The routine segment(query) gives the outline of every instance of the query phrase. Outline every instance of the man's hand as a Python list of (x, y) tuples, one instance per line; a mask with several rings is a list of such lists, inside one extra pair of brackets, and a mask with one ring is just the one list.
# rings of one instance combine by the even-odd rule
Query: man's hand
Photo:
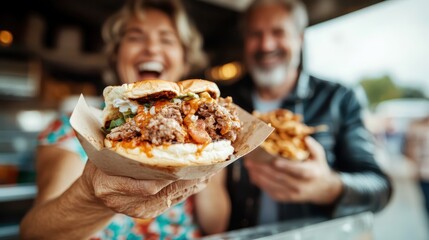
[(138, 180), (126, 177), (114, 176), (108, 175), (100, 170), (90, 161), (88, 161), (82, 176), (85, 193), (90, 201), (98, 203), (116, 212), (125, 214), (132, 217), (143, 218), (152, 218), (158, 216), (172, 206), (182, 201), (188, 197), (200, 191), (206, 186), (208, 179), (206, 178), (191, 180), (180, 180), (176, 181), (160, 180)]
[(282, 202), (310, 202), (316, 204), (331, 204), (339, 197), (342, 191), (342, 183), (338, 174), (330, 169), (327, 163), (323, 147), (310, 136), (305, 139), (310, 152), (310, 158), (303, 162), (296, 162), (288, 160), (282, 158), (278, 158), (271, 163), (258, 163), (249, 159), (245, 159), (245, 163), (250, 175), (251, 181), (272, 197), (274, 200)]

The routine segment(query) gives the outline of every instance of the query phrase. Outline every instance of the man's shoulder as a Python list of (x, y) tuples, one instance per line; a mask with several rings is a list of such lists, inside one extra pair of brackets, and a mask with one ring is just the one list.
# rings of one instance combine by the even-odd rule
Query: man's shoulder
[(325, 89), (325, 90), (329, 89), (339, 91), (348, 91), (352, 90), (348, 87), (338, 82), (337, 82), (330, 80), (324, 79), (314, 76), (311, 75), (309, 76), (310, 80), (310, 84), (312, 84), (314, 88), (319, 89)]
[(320, 95), (327, 96), (335, 96), (341, 98), (345, 98), (347, 99), (357, 97), (355, 96), (356, 94), (355, 89), (337, 82), (329, 80), (319, 78), (314, 76), (310, 76), (309, 78), (309, 82), (310, 86), (313, 91), (313, 97), (316, 97)]
[(324, 99), (332, 104), (337, 103), (335, 104), (351, 106), (349, 104), (358, 104), (362, 106), (368, 105), (364, 91), (362, 94), (362, 89), (358, 87), (353, 88), (342, 84), (337, 82), (332, 81), (318, 78), (310, 75), (309, 85), (310, 83), (313, 93), (311, 98), (315, 101), (319, 101), (322, 99)]

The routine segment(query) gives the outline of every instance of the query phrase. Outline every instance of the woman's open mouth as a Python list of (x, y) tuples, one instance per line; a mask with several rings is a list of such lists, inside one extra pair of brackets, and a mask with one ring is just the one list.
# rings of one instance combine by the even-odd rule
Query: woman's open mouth
[(146, 62), (140, 63), (137, 67), (138, 72), (139, 80), (150, 79), (159, 79), (163, 72), (164, 68), (163, 64), (159, 62), (153, 61), (149, 61), (151, 62)]

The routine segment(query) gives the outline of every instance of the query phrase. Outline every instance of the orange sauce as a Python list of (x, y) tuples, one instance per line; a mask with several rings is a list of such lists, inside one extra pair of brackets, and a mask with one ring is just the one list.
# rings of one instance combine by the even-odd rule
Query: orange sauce
[(197, 150), (195, 154), (197, 157), (201, 156), (202, 152), (207, 146), (210, 142), (203, 144), (201, 144), (197, 145)]
[(172, 145), (169, 143), (163, 143), (162, 147), (165, 149), (166, 149), (170, 146)]
[(164, 106), (170, 103), (170, 101), (166, 100), (159, 100), (161, 101), (156, 101), (154, 105), (155, 107), (155, 111), (157, 112), (161, 110)]
[(143, 144), (139, 144), (139, 149), (145, 153), (148, 158), (152, 158), (153, 156), (152, 149), (152, 145), (145, 141), (143, 142), (141, 143)]
[(134, 118), (134, 119), (139, 126), (146, 125), (147, 125), (148, 121), (150, 120), (151, 116), (149, 112), (149, 110), (145, 110), (145, 107), (140, 105), (138, 108), (137, 114)]
[(152, 150), (152, 145), (148, 142), (147, 141), (141, 142), (137, 142), (136, 139), (133, 139), (128, 141), (124, 141), (118, 142), (114, 141), (112, 145), (113, 145), (113, 148), (116, 148), (119, 143), (121, 147), (128, 149), (138, 148), (140, 152), (143, 152), (149, 158), (153, 157)]
[(128, 141), (122, 141), (122, 144), (121, 145), (125, 148), (135, 148), (136, 146), (136, 142), (133, 140), (135, 139)]
[(145, 127), (149, 122), (149, 121), (151, 118), (152, 117), (148, 109), (145, 110), (145, 107), (141, 105), (138, 108), (137, 114), (134, 118), (135, 121), (137, 126), (141, 129), (141, 133), (142, 135), (144, 134), (143, 132), (145, 128)]
[(201, 102), (201, 100), (199, 99), (191, 99), (193, 100), (189, 100), (188, 102), (191, 108), (191, 109), (190, 113), (194, 114), (198, 109)]

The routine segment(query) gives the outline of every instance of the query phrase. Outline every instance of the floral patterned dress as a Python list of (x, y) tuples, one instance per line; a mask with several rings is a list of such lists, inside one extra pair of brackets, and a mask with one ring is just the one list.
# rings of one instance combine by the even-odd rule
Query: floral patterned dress
[[(153, 219), (140, 219), (134, 218), (121, 214), (117, 214), (106, 228), (100, 231), (90, 239), (128, 239), (132, 240), (136, 239), (190, 239), (199, 237), (200, 233), (193, 216), (193, 201), (192, 197), (185, 201), (174, 206), (161, 215)], [(82, 161), (86, 162), (88, 158), (84, 150), (77, 139), (69, 122), (69, 116), (64, 114), (48, 126), (39, 136), (39, 143), (42, 145), (53, 145), (77, 153)]]

